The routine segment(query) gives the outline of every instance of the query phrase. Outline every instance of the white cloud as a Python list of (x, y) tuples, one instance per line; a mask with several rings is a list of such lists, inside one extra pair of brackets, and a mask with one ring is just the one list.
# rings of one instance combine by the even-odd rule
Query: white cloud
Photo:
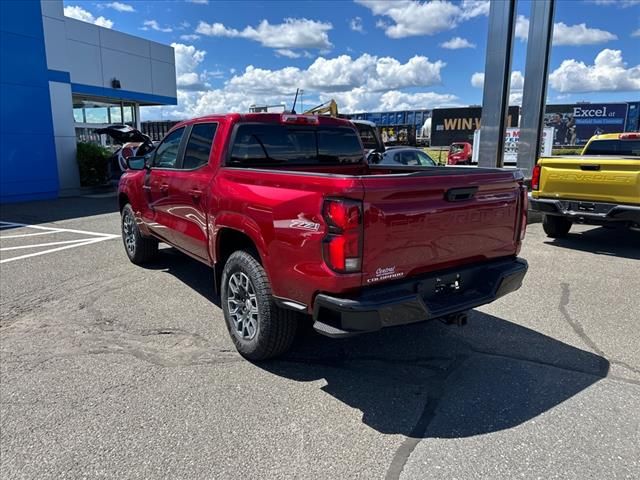
[(640, 37), (640, 28), (637, 29), (631, 33), (631, 37)]
[[(521, 71), (514, 71), (511, 73), (510, 90), (510, 96), (509, 101), (510, 105), (520, 105), (522, 102), (522, 96), (524, 84), (524, 77)], [(471, 77), (471, 85), (476, 88), (483, 88), (484, 84), (485, 74), (481, 72), (476, 72)]]
[(95, 19), (94, 24), (98, 26), (110, 29), (114, 26), (114, 22), (102, 16), (100, 16)]
[(459, 37), (454, 37), (449, 40), (440, 44), (442, 48), (454, 50), (457, 49), (472, 48), (476, 48), (475, 44), (468, 41), (467, 39)]
[(289, 58), (299, 58), (303, 55), (301, 54), (289, 49), (277, 49), (275, 52), (277, 56), (281, 56)]
[[(588, 45), (604, 43), (618, 39), (616, 35), (610, 32), (603, 30), (589, 27), (584, 23), (573, 25), (567, 25), (562, 22), (554, 23), (553, 42), (553, 46), (571, 46)], [(515, 36), (524, 42), (528, 37), (529, 23), (529, 19), (522, 15), (518, 15), (516, 25)]]
[(114, 22), (108, 19), (103, 16), (95, 17), (88, 11), (78, 6), (64, 6), (64, 14), (65, 16), (106, 28), (113, 28)]
[(585, 23), (569, 26), (561, 22), (554, 24), (553, 45), (573, 45), (571, 46), (605, 43), (612, 40), (619, 38), (614, 34), (607, 31), (595, 28), (588, 28)]
[(266, 20), (261, 21), (257, 27), (248, 26), (241, 30), (227, 27), (220, 23), (208, 23), (200, 21), (195, 32), (203, 35), (212, 36), (249, 39), (258, 42), (263, 46), (278, 49), (312, 48), (319, 49), (328, 49), (332, 47), (327, 32), (333, 28), (331, 23), (316, 21), (304, 18), (300, 19), (286, 18), (282, 24), (271, 24)]
[(490, 9), (490, 1), (486, 0), (463, 0), (461, 6), (462, 10), (461, 18), (465, 19), (469, 19), (474, 18), (480, 16), (488, 16)]
[(485, 74), (480, 72), (477, 72), (472, 75), (471, 80), (471, 85), (476, 88), (481, 88), (483, 87)]
[(358, 16), (359, 17), (355, 17), (350, 20), (350, 29), (357, 32), (361, 33), (365, 33), (362, 21), (362, 18)]
[(113, 2), (104, 4), (105, 7), (111, 8), (117, 11), (122, 12), (135, 12), (135, 10), (133, 6), (132, 5), (119, 2), (115, 1), (117, 2)]
[(184, 41), (190, 41), (188, 42), (195, 41), (201, 38), (200, 35), (194, 34), (185, 34), (180, 36), (180, 39)]
[(197, 4), (201, 4), (205, 5), (209, 4), (209, 0), (185, 0), (189, 3)]
[(559, 67), (549, 75), (549, 83), (552, 88), (563, 93), (609, 91), (640, 91), (640, 64), (633, 67), (628, 68), (622, 57), (621, 50), (603, 49), (595, 58), (593, 65), (587, 65), (583, 62), (574, 59), (564, 60)]
[(383, 93), (380, 99), (379, 109), (384, 111), (401, 110), (406, 110), (422, 108), (448, 107), (460, 105), (458, 97), (451, 94), (441, 94), (432, 92), (412, 93), (407, 93), (394, 90)]
[(640, 0), (593, 0), (593, 3), (600, 5), (609, 6), (613, 5), (622, 8), (626, 8), (637, 5), (640, 5)]
[(201, 115), (214, 112), (247, 111), (251, 104), (278, 104), (285, 102), (290, 107), (296, 88), (305, 88), (305, 104), (316, 100), (320, 103), (334, 97), (343, 113), (361, 111), (365, 109), (381, 109), (404, 108), (408, 105), (425, 108), (455, 104), (459, 100), (454, 95), (424, 91), (407, 93), (401, 89), (427, 87), (441, 82), (441, 69), (446, 65), (440, 61), (430, 61), (427, 57), (416, 56), (403, 63), (394, 58), (364, 54), (356, 58), (345, 55), (332, 58), (318, 57), (307, 68), (289, 67), (272, 70), (249, 65), (243, 72), (237, 73), (231, 68), (232, 77), (219, 88), (213, 88), (205, 81), (214, 74), (200, 71), (206, 52), (193, 46), (174, 43), (178, 84), (178, 107), (161, 107), (165, 117), (180, 118)]
[(516, 20), (515, 33), (515, 37), (523, 41), (526, 41), (528, 37), (529, 23), (529, 19), (523, 15), (518, 15)]
[(170, 45), (174, 48), (176, 72), (176, 82), (178, 89), (189, 90), (201, 90), (209, 87), (206, 83), (206, 72), (198, 73), (197, 71), (200, 67), (206, 55), (206, 51), (197, 49), (192, 45), (187, 45), (179, 43), (173, 43)]
[[(521, 71), (512, 71), (510, 85), (512, 90), (523, 89), (524, 83), (524, 77)], [(478, 88), (482, 88), (484, 84), (485, 73), (479, 72), (475, 72), (471, 77), (471, 86)]]
[(392, 21), (392, 24), (382, 20), (377, 21), (376, 26), (385, 30), (386, 35), (392, 38), (401, 38), (420, 35), (433, 35), (440, 32), (453, 29), (461, 23), (481, 15), (489, 15), (489, 2), (485, 0), (465, 0), (459, 4), (455, 4), (448, 1), (434, 1), (424, 2), (412, 0), (356, 0), (356, 2), (370, 9), (375, 16), (383, 16)]
[(174, 30), (170, 27), (160, 27), (160, 26), (156, 20), (145, 20), (143, 24), (142, 30), (146, 30), (150, 29), (156, 31), (167, 33), (172, 31)]

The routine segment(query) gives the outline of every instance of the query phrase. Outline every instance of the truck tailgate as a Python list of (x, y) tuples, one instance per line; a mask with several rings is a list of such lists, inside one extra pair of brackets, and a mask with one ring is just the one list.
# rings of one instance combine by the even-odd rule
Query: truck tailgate
[(520, 213), (524, 196), (520, 184), (522, 177), (518, 171), (438, 168), (433, 170), (404, 175), (375, 175), (362, 177), (364, 189), (364, 225), (363, 284), (370, 284), (489, 259), (518, 254)]
[(622, 203), (635, 204), (640, 203), (640, 160), (611, 157), (590, 157), (544, 158), (540, 160), (541, 170), (539, 191), (537, 196), (561, 199), (587, 200), (614, 203)]

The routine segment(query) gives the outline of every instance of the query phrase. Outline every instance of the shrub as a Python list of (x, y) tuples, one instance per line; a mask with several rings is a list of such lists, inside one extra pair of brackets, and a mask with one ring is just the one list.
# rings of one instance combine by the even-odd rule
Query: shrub
[(555, 156), (561, 156), (580, 155), (582, 151), (582, 147), (564, 147), (562, 148), (553, 148), (552, 151), (552, 155)]
[(84, 142), (77, 143), (77, 160), (79, 168), (80, 182), (82, 186), (96, 186), (105, 184), (108, 180), (108, 167), (111, 154), (106, 148), (94, 143)]

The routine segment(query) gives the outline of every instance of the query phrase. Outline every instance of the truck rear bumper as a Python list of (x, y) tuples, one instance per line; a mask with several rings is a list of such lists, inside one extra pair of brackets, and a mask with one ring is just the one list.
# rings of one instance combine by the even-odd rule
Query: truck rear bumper
[(567, 217), (574, 222), (598, 225), (607, 224), (613, 222), (620, 222), (634, 224), (640, 224), (640, 206), (636, 206), (574, 200), (537, 199), (530, 197), (529, 204), (531, 209), (547, 214)]
[(516, 257), (461, 268), (457, 268), (433, 273), (388, 285), (369, 287), (357, 296), (346, 298), (322, 294), (318, 294), (315, 300), (313, 312), (314, 327), (319, 333), (332, 337), (345, 337), (361, 333), (375, 331), (385, 327), (409, 324), (457, 313), (488, 303), (520, 288), (528, 267), (527, 261)]

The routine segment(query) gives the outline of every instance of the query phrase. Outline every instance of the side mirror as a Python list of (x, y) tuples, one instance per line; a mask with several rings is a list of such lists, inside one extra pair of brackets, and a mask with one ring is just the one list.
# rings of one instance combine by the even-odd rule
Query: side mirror
[(130, 170), (142, 170), (146, 168), (147, 168), (146, 161), (146, 157), (144, 156), (132, 156), (127, 159), (127, 165)]
[(367, 159), (366, 159), (368, 164), (374, 164), (372, 165), (378, 164), (382, 162), (383, 156), (379, 151), (373, 150), (367, 155)]

